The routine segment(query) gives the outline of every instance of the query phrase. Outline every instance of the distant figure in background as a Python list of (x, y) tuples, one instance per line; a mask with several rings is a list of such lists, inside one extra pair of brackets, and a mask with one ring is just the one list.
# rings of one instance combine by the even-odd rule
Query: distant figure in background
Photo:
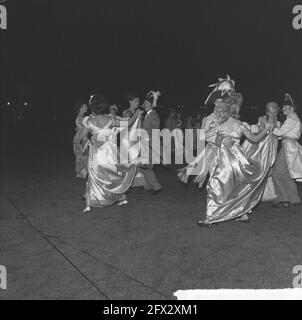
[(185, 125), (185, 129), (193, 129), (195, 125), (195, 120), (193, 116), (191, 115), (190, 115), (186, 118)]
[(164, 128), (169, 129), (167, 130), (174, 131), (172, 130), (176, 129), (177, 125), (176, 113), (175, 109), (171, 108), (170, 107), (170, 111), (168, 115), (168, 116), (165, 121)]
[[(179, 118), (177, 121), (177, 114), (178, 114), (174, 108), (170, 108), (170, 111), (165, 123), (164, 127), (170, 131), (170, 132), (174, 132), (171, 140), (171, 154), (175, 153), (175, 155), (182, 155), (183, 153), (183, 135), (181, 131), (182, 122)], [(163, 144), (162, 152), (164, 159), (168, 159), (171, 157), (168, 153), (170, 150), (165, 148)], [(178, 130), (175, 129), (180, 129)]]
[(139, 107), (140, 100), (138, 95), (135, 93), (129, 93), (126, 98), (129, 104), (129, 108), (124, 110), (122, 114), (123, 118), (131, 118), (134, 114), (135, 112)]
[(296, 113), (296, 106), (292, 98), (289, 94), (286, 93), (284, 105), (282, 109), (286, 119), (282, 126), (273, 130), (273, 134), (282, 139), (282, 146), (280, 151), (279, 151), (275, 165), (273, 169), (272, 176), (277, 196), (277, 203), (273, 206), (276, 208), (287, 207), (291, 205), (301, 205), (301, 200), (295, 180), (302, 181), (302, 146), (297, 142), (301, 135), (302, 129), (301, 121)]
[(155, 129), (160, 129), (160, 119), (157, 113), (154, 109), (155, 105), (154, 104), (154, 97), (150, 96), (147, 96), (143, 104), (143, 107), (146, 113), (142, 124), (142, 128), (148, 133), (149, 159), (149, 164), (143, 164), (139, 167), (139, 171), (143, 174), (147, 184), (144, 187), (146, 191), (152, 191), (152, 194), (155, 195), (162, 191), (163, 189), (157, 179), (155, 174), (153, 170), (154, 165), (152, 163), (152, 131)]
[(183, 114), (181, 111), (178, 111), (176, 117), (177, 124), (177, 128), (182, 129), (184, 129)]
[(189, 133), (190, 131), (192, 135), (192, 139), (188, 139), (184, 144), (185, 144), (185, 152), (192, 152), (192, 150), (195, 150), (197, 146), (197, 135), (196, 124), (196, 120), (195, 116), (191, 115), (188, 115), (185, 121), (184, 128), (184, 130), (190, 130)]
[(75, 135), (73, 139), (73, 148), (75, 156), (75, 171), (77, 177), (85, 179), (87, 175), (87, 162), (88, 154), (86, 146), (88, 141), (87, 132), (83, 125), (83, 118), (87, 115), (88, 107), (86, 103), (82, 101), (78, 101), (76, 104), (76, 110), (77, 114), (76, 121)]
[(114, 104), (110, 106), (109, 109), (109, 114), (110, 114), (112, 118), (116, 118), (118, 111), (118, 106)]
[[(112, 122), (114, 125), (120, 121), (124, 121), (122, 120), (126, 119), (117, 115), (118, 113), (119, 108), (118, 107), (116, 104), (112, 104), (114, 105), (110, 105), (109, 109), (109, 113), (108, 118), (112, 120)], [(127, 119), (130, 119), (132, 117), (132, 113), (129, 112), (129, 117), (128, 115)]]
[(196, 116), (195, 127), (197, 129), (201, 129), (202, 119), (202, 114), (198, 113)]
[(193, 131), (194, 129), (193, 136), (193, 150), (197, 150), (197, 145), (198, 133), (201, 128), (202, 122), (202, 116), (201, 114), (197, 114), (195, 118), (194, 116)]

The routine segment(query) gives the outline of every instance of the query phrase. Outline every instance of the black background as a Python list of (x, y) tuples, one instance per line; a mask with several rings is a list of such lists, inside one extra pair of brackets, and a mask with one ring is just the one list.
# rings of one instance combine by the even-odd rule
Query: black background
[(107, 95), (111, 101), (125, 105), (124, 94), (130, 90), (138, 91), (142, 96), (151, 89), (158, 89), (164, 92), (160, 102), (167, 106), (183, 104), (188, 112), (195, 113), (210, 91), (207, 85), (216, 82), (217, 78), (228, 73), (237, 83), (236, 89), (244, 95), (244, 108), (242, 113), (247, 114), (251, 106), (256, 106), (261, 109), (269, 99), (282, 103), (285, 92), (291, 92), (298, 102), (302, 100), (302, 30), (295, 30), (292, 26), (293, 15), (292, 10), (298, 1), (281, 0), (247, 1), (224, 1), (202, 0), (196, 1), (98, 0), (77, 1), (73, 0), (28, 0), (20, 1), (8, 0), (5, 4), (9, 12), (8, 31), (1, 30), (1, 85), (2, 97), (14, 94), (17, 86), (26, 86), (30, 88), (31, 96), (39, 100), (38, 107), (47, 109), (51, 100), (55, 100), (58, 114), (69, 113), (75, 100), (79, 98), (88, 98), (91, 93), (101, 92)]

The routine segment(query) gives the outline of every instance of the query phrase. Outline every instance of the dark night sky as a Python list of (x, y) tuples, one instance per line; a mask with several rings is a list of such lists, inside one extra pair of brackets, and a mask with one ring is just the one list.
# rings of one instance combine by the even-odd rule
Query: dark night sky
[(48, 90), (60, 97), (74, 101), (81, 96), (86, 97), (91, 93), (98, 91), (103, 92), (114, 101), (120, 101), (126, 91), (135, 90), (143, 93), (150, 89), (160, 89), (164, 94), (162, 101), (170, 105), (183, 104), (192, 109), (200, 105), (210, 90), (207, 86), (228, 72), (237, 83), (237, 90), (243, 93), (246, 105), (263, 105), (265, 101), (274, 99), (281, 103), (284, 91), (291, 91), (302, 103), (302, 31), (297, 31), (292, 28), (292, 8), (298, 1), (281, 0), (245, 1), (215, 1), (211, 0), (181, 1), (111, 0), (107, 1), (35, 0), (20, 1), (8, 0), (7, 7), (9, 12), (8, 31), (1, 31), (1, 62), (2, 86), (10, 80), (14, 84), (18, 81), (30, 83), (36, 93)]

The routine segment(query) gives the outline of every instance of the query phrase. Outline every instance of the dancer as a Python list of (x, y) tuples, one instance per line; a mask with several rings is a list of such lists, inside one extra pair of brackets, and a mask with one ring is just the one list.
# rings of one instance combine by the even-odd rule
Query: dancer
[[(260, 159), (256, 157), (252, 160), (245, 157), (240, 145), (240, 140), (242, 133), (248, 139), (254, 143), (259, 142), (273, 126), (269, 122), (265, 123), (265, 129), (257, 135), (253, 135), (241, 122), (236, 119), (229, 117), (226, 121), (219, 125), (220, 129), (216, 139), (216, 144), (218, 144), (217, 161), (210, 176), (207, 186), (207, 203), (206, 220), (197, 222), (201, 226), (212, 227), (213, 224), (225, 221), (232, 220), (243, 222), (249, 222), (248, 213), (257, 205), (261, 198), (266, 182), (267, 177), (270, 167), (270, 152), (266, 154), (262, 152), (266, 158)], [(230, 111), (226, 108), (226, 114)]]
[[(265, 158), (260, 161), (249, 161), (245, 156), (240, 145), (240, 139), (243, 134), (248, 139), (255, 143), (259, 142), (273, 126), (267, 122), (265, 124), (265, 129), (257, 135), (252, 134), (247, 126), (237, 119), (231, 117), (230, 108), (229, 104), (222, 103), (222, 119), (219, 124), (215, 126), (214, 132), (205, 132), (207, 137), (215, 137), (215, 144), (212, 146), (213, 150), (214, 158), (210, 159), (211, 165), (209, 169), (205, 161), (205, 169), (201, 174), (202, 178), (201, 183), (205, 180), (204, 171), (211, 173), (207, 185), (207, 202), (206, 219), (198, 221), (198, 225), (204, 227), (211, 227), (215, 224), (226, 221), (233, 220), (244, 222), (250, 221), (247, 214), (260, 201), (264, 188), (269, 168), (268, 164), (269, 160)], [(212, 94), (223, 93), (227, 92), (231, 95), (234, 91), (234, 83), (229, 77), (226, 79), (220, 79)], [(200, 160), (204, 161), (207, 159), (203, 156)]]
[[(86, 188), (86, 207), (83, 212), (89, 212), (92, 207), (98, 207), (102, 208), (117, 203), (121, 205), (128, 203), (125, 194), (130, 187), (135, 176), (137, 167), (136, 161), (139, 155), (139, 148), (136, 153), (131, 153), (132, 157), (128, 164), (119, 164), (117, 157), (117, 143), (116, 135), (122, 130), (120, 121), (117, 120), (114, 126), (112, 119), (105, 115), (107, 107), (107, 99), (102, 95), (98, 94), (92, 96), (89, 103), (92, 112), (91, 116), (84, 119), (83, 123), (86, 128), (92, 135), (90, 143), (88, 163), (87, 167), (88, 171), (88, 180)], [(129, 136), (132, 130), (137, 129), (140, 113), (138, 110), (129, 121), (129, 125), (133, 124), (129, 132)], [(122, 140), (120, 144), (126, 143), (127, 147), (131, 146), (132, 142)]]
[(273, 134), (282, 139), (282, 146), (280, 151), (279, 151), (275, 165), (273, 169), (272, 176), (277, 196), (277, 202), (273, 207), (278, 208), (287, 207), (291, 205), (301, 205), (301, 200), (295, 180), (302, 181), (302, 147), (298, 142), (299, 137), (300, 139), (302, 129), (301, 122), (296, 112), (296, 106), (292, 98), (289, 94), (286, 94), (283, 109), (283, 113), (287, 118), (282, 127), (273, 129)]
[(157, 98), (152, 94), (148, 94), (143, 104), (143, 107), (146, 113), (145, 117), (142, 123), (142, 127), (146, 132), (148, 136), (148, 140), (147, 144), (149, 148), (149, 163), (140, 165), (139, 170), (143, 175), (146, 181), (146, 185), (143, 187), (147, 191), (152, 191), (152, 194), (155, 195), (161, 192), (163, 189), (160, 183), (159, 183), (153, 170), (154, 166), (152, 163), (152, 130), (160, 128), (160, 121), (159, 117), (157, 113), (154, 109), (156, 106)]
[(203, 131), (199, 132), (205, 135), (199, 139), (205, 139), (206, 144), (204, 149), (200, 152), (196, 159), (190, 163), (187, 167), (178, 170), (178, 177), (183, 183), (187, 183), (190, 175), (196, 175), (194, 182), (198, 184), (201, 189), (208, 175), (213, 168), (216, 161), (218, 149), (216, 143), (215, 145), (217, 134), (217, 129), (220, 123), (224, 122), (224, 99), (230, 96), (234, 90), (233, 83), (226, 79), (221, 79), (220, 85), (224, 80), (225, 86), (225, 90), (215, 89), (206, 100), (205, 104), (208, 106), (214, 103), (214, 111), (208, 116), (202, 119), (201, 128)]
[(76, 104), (77, 117), (76, 120), (76, 131), (75, 135), (73, 139), (73, 148), (75, 156), (75, 167), (76, 177), (85, 179), (87, 176), (87, 164), (88, 154), (86, 146), (88, 141), (87, 132), (83, 125), (83, 120), (88, 110), (87, 104), (79, 100)]

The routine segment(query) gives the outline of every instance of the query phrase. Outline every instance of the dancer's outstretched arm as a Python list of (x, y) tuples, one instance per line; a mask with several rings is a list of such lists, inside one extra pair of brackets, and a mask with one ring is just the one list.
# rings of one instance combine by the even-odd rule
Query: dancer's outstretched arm
[(268, 131), (272, 129), (273, 128), (273, 124), (267, 122), (266, 124), (265, 122), (265, 128), (257, 134), (253, 134), (250, 130), (243, 126), (242, 129), (243, 134), (244, 134), (249, 141), (253, 143), (257, 143), (262, 140), (262, 139), (266, 134), (267, 136)]
[(144, 111), (138, 110), (133, 114), (134, 115), (130, 118), (116, 118), (115, 124), (116, 122), (116, 127), (119, 127), (120, 129), (121, 130), (132, 125), (135, 121), (143, 112)]

